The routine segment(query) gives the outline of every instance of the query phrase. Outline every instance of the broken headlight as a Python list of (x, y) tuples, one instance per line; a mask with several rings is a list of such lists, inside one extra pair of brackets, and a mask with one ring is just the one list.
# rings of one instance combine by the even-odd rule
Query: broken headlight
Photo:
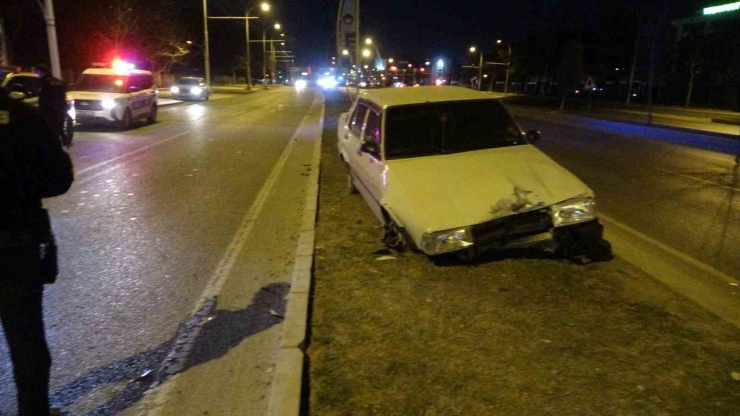
[(428, 233), (424, 233), (421, 240), (421, 250), (428, 255), (435, 255), (466, 248), (474, 244), (470, 227), (464, 227), (464, 228), (448, 230), (439, 232)]
[(551, 206), (551, 215), (554, 228), (592, 220), (596, 218), (596, 204), (593, 198), (574, 198)]

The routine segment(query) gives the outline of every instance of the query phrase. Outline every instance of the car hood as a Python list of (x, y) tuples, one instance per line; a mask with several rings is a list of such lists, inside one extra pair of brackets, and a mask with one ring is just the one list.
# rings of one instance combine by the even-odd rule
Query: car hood
[(92, 100), (115, 99), (127, 96), (125, 95), (127, 94), (117, 93), (103, 92), (83, 91), (69, 91), (68, 94), (71, 98), (75, 99), (86, 100)]
[(532, 145), (523, 145), (437, 156), (387, 161), (386, 182), (384, 201), (387, 207), (403, 224), (417, 241), (424, 232), (439, 231), (481, 223), (499, 218), (542, 208), (576, 197), (594, 196), (592, 190), (576, 177)]

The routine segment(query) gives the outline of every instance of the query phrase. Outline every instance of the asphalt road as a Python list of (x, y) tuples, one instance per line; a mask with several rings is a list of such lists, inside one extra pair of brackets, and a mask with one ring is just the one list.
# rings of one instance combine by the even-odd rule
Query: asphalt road
[(596, 192), (599, 211), (640, 232), (735, 278), (740, 277), (740, 257), (736, 255), (740, 246), (740, 169), (736, 168), (733, 156), (654, 140), (630, 137), (580, 128), (571, 122), (560, 123), (558, 114), (540, 114), (520, 108), (514, 112), (524, 129), (535, 128), (541, 130), (543, 139), (536, 146), (578, 176)]
[[(154, 126), (140, 125), (127, 133), (96, 126), (80, 126), (71, 153), (77, 172), (74, 187), (65, 195), (46, 201), (60, 248), (60, 275), (57, 283), (47, 288), (45, 299), (47, 334), (54, 360), (51, 388), (54, 401), (70, 404), (83, 392), (98, 397), (97, 403), (107, 401), (106, 390), (96, 391), (97, 385), (114, 381), (118, 372), (156, 366), (181, 323), (188, 318), (242, 220), (315, 98), (311, 91), (298, 94), (291, 87), (245, 94), (214, 94), (210, 102), (188, 103), (160, 109), (159, 120)], [(0, 341), (0, 414), (15, 414), (15, 395), (5, 339)], [(93, 404), (77, 405), (75, 414), (110, 414)]]

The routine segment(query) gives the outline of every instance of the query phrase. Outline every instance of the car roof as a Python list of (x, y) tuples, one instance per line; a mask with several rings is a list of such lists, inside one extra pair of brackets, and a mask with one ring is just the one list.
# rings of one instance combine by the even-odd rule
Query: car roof
[(383, 108), (395, 106), (437, 102), (462, 101), (492, 99), (504, 98), (504, 94), (482, 92), (466, 88), (451, 86), (420, 86), (418, 87), (390, 88), (379, 89), (361, 92), (359, 97), (370, 101)]
[(149, 71), (132, 69), (134, 70), (118, 70), (110, 68), (89, 68), (84, 71), (83, 74), (102, 75), (116, 75), (120, 76), (135, 75), (151, 75), (153, 74)]

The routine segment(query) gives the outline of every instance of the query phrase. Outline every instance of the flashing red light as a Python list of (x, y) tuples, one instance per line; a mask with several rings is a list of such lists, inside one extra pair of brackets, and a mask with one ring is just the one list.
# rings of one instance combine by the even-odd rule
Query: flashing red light
[(124, 61), (119, 58), (117, 58), (113, 60), (112, 65), (111, 65), (113, 69), (120, 71), (126, 71), (134, 69), (134, 65), (132, 63), (128, 63)]
[(425, 72), (425, 68), (421, 67), (423, 68), (420, 68), (420, 72)]

